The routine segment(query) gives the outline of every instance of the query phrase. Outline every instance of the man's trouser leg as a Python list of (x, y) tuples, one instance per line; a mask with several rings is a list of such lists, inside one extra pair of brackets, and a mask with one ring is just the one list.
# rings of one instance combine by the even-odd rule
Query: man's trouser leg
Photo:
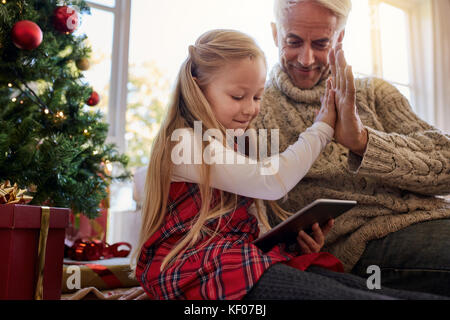
[(351, 272), (361, 277), (368, 278), (367, 268), (372, 265), (380, 266), (381, 272), (381, 282), (382, 286), (398, 289), (427, 292), (441, 295), (450, 296), (450, 218), (419, 223), (391, 234), (384, 238), (372, 241), (368, 245), (362, 257)]

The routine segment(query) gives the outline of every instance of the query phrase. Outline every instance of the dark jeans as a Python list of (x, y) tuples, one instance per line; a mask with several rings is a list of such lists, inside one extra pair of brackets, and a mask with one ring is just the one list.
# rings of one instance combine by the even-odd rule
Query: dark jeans
[(317, 267), (311, 267), (305, 272), (280, 263), (273, 266), (266, 271), (249, 293), (245, 296), (244, 300), (399, 300), (438, 300), (445, 299), (444, 297), (418, 292), (413, 292), (383, 288), (379, 290), (369, 290), (365, 279), (351, 274), (339, 273)]
[(368, 266), (375, 265), (379, 266), (381, 270), (381, 285), (391, 288), (425, 292), (442, 295), (450, 297), (450, 218), (419, 223), (393, 233), (382, 239), (371, 241), (368, 245), (362, 257), (352, 271), (352, 273), (364, 278), (368, 278), (367, 270)]

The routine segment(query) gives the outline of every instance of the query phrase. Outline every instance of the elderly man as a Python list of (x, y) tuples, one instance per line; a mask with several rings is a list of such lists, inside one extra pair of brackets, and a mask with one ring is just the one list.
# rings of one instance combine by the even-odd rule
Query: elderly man
[(260, 129), (280, 129), (280, 153), (296, 141), (299, 134), (313, 124), (316, 113), (320, 107), (327, 77), (333, 76), (338, 114), (335, 141), (328, 146), (308, 175), (290, 192), (288, 201), (279, 203), (284, 210), (294, 212), (318, 198), (350, 199), (358, 201), (358, 207), (338, 218), (334, 228), (327, 238), (327, 250), (342, 260), (345, 269), (365, 278), (369, 277), (367, 267), (375, 265), (381, 268), (381, 282), (383, 286), (434, 293), (450, 296), (450, 204), (437, 196), (450, 194), (450, 137), (421, 120), (414, 114), (408, 102), (395, 87), (380, 79), (371, 78), (353, 80), (351, 67), (347, 66), (340, 44), (344, 37), (346, 20), (351, 8), (351, 0), (275, 0), (276, 22), (272, 26), (275, 43), (279, 50), (279, 64), (272, 70), (256, 125)]

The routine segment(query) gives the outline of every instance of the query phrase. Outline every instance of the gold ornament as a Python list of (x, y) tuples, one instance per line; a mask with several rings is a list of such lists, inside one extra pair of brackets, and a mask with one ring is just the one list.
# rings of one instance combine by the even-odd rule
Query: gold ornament
[(82, 58), (78, 60), (77, 59), (76, 64), (77, 68), (82, 71), (87, 71), (90, 67), (90, 63), (88, 59), (86, 58)]

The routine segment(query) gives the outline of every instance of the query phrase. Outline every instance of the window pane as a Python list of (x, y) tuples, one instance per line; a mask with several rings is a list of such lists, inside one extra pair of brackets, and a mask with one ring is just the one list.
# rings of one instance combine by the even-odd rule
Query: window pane
[(126, 118), (126, 133), (125, 138), (127, 146), (127, 153), (130, 158), (130, 167), (137, 168), (148, 165), (150, 149), (153, 140), (157, 133), (164, 114), (165, 107), (168, 101), (170, 88), (169, 82), (154, 62), (150, 62), (136, 63), (130, 64), (129, 71), (128, 98)]
[(371, 36), (370, 9), (368, 0), (352, 0), (352, 10), (346, 28), (346, 32), (344, 40), (344, 49), (348, 63), (353, 66), (353, 71), (357, 74), (369, 75), (373, 74), (372, 49)]
[(95, 108), (87, 107), (91, 110), (101, 110), (104, 114), (106, 119), (108, 110), (110, 81), (111, 75), (111, 62), (112, 56), (113, 34), (114, 15), (112, 13), (92, 8), (91, 15), (83, 15), (81, 26), (76, 32), (79, 34), (86, 34), (88, 37), (86, 41), (88, 45), (92, 48), (89, 70), (84, 71), (85, 79), (92, 87), (96, 91), (101, 95), (101, 101)]
[(271, 65), (277, 60), (277, 50), (272, 40), (270, 24), (273, 14), (272, 1), (248, 0), (244, 1), (240, 0), (215, 1), (205, 0), (187, 0), (157, 1), (134, 0), (132, 3), (130, 61), (134, 63), (153, 60), (169, 79), (174, 80), (180, 65), (187, 56), (188, 46), (194, 43), (201, 34), (209, 30), (217, 28), (229, 28), (241, 30), (254, 37), (267, 55)]
[(405, 84), (409, 84), (409, 79), (408, 44), (407, 18), (405, 12), (400, 9), (384, 3), (380, 4), (380, 13), (381, 43), (383, 67), (383, 77), (387, 80)]
[(87, 2), (89, 3), (93, 3), (106, 6), (111, 7), (115, 7), (115, 2), (117, 1), (113, 0), (91, 0)]

